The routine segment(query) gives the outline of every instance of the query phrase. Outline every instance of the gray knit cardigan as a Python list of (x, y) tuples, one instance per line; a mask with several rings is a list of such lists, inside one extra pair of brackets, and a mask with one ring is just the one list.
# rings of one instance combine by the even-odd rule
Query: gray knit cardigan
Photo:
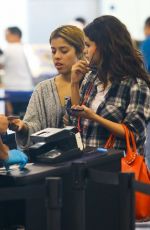
[(46, 80), (38, 84), (33, 93), (29, 102), (26, 113), (24, 117), (24, 121), (28, 127), (29, 130), (27, 134), (23, 136), (19, 133), (20, 132), (16, 133), (16, 140), (17, 144), (20, 148), (25, 149), (29, 147), (32, 144), (30, 140), (30, 135), (33, 133), (41, 130), (48, 127), (62, 127), (62, 118), (64, 114), (64, 110), (61, 105), (60, 101), (55, 82), (55, 78), (51, 78), (53, 79)]

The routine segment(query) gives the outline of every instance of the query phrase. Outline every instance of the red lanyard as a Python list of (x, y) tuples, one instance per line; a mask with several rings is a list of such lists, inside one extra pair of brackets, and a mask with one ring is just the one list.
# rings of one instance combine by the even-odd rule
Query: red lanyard
[[(85, 105), (86, 101), (87, 101), (93, 87), (93, 83), (91, 83), (84, 97), (83, 101), (81, 105)], [(80, 125), (81, 117), (78, 117), (78, 121), (77, 126), (79, 132), (81, 132), (82, 131)]]
[(83, 100), (82, 105), (85, 105), (85, 103), (87, 100), (90, 94), (93, 87), (93, 83), (91, 83), (88, 89), (88, 90), (85, 95)]

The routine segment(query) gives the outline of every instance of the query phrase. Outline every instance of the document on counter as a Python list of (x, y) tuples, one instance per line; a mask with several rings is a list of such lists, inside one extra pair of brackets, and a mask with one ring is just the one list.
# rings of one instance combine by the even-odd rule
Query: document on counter
[[(19, 166), (20, 165), (15, 164), (13, 166), (12, 164), (9, 168), (9, 172), (10, 171), (18, 170)], [(1, 167), (0, 169), (0, 173), (6, 172), (6, 168), (5, 167)], [(30, 166), (34, 164), (35, 163), (27, 163), (25, 167), (25, 168), (29, 168)]]

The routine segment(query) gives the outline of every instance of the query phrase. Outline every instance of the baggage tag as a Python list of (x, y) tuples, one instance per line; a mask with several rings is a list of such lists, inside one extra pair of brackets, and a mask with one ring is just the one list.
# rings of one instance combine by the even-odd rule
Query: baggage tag
[(84, 148), (82, 141), (80, 133), (79, 132), (75, 134), (76, 139), (78, 148), (81, 150), (83, 150), (83, 146)]

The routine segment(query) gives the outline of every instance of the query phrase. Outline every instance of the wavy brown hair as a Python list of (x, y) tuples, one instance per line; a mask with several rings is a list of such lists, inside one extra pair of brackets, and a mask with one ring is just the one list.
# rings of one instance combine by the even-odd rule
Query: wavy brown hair
[(125, 25), (116, 18), (115, 16), (106, 15), (97, 18), (92, 22), (85, 27), (84, 30), (85, 34), (90, 40), (95, 42), (101, 59), (98, 69), (98, 75), (99, 79), (103, 82), (106, 87), (109, 78), (113, 82), (120, 82), (124, 78), (140, 78), (146, 81), (150, 88), (150, 83), (148, 73), (146, 72), (140, 52), (134, 46), (130, 35)]

